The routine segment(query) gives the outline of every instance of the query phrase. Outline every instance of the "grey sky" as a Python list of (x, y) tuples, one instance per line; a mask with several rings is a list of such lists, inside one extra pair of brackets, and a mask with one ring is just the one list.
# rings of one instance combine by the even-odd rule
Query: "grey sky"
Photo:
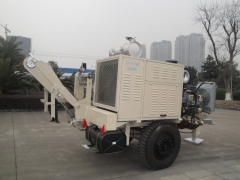
[[(32, 47), (35, 51), (38, 58), (44, 61), (52, 60), (57, 61), (60, 67), (67, 67), (78, 68), (82, 61), (87, 62), (88, 68), (95, 67), (95, 60), (101, 58), (108, 57), (109, 48), (122, 45), (126, 43), (125, 36), (131, 36), (136, 37), (138, 42), (146, 45), (148, 59), (150, 56), (150, 46), (153, 41), (170, 40), (172, 43), (174, 53), (174, 43), (177, 36), (182, 35), (188, 35), (191, 33), (205, 33), (198, 25), (194, 26), (192, 19), (193, 8), (200, 0), (40, 0), (0, 0), (0, 24), (7, 24), (11, 32), (9, 35), (17, 35), (32, 38)], [(0, 26), (0, 35), (5, 37), (4, 29)]]

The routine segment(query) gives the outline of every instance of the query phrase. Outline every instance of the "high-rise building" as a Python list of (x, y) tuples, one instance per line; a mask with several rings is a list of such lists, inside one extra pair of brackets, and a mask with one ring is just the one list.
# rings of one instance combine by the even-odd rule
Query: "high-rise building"
[(163, 61), (172, 59), (172, 46), (171, 41), (162, 40), (161, 42), (153, 42), (151, 45), (150, 59), (157, 60), (161, 60)]
[(142, 51), (142, 52), (140, 56), (142, 58), (146, 58), (146, 46), (142, 44), (141, 43)]
[(158, 43), (157, 42), (153, 42), (151, 45), (150, 52), (150, 59), (157, 60), (158, 60)]
[(201, 72), (201, 66), (205, 58), (204, 59), (205, 53), (205, 40), (202, 34), (191, 33), (193, 34), (186, 36), (184, 36), (182, 35), (176, 38), (175, 43), (175, 52), (174, 57), (177, 62), (186, 66), (192, 66), (196, 68), (198, 72)]
[(172, 59), (172, 46), (171, 41), (162, 40), (159, 44), (159, 53), (158, 51), (159, 60), (168, 60)]
[(7, 36), (7, 39), (16, 38), (16, 42), (22, 42), (22, 44), (20, 44), (18, 48), (22, 49), (22, 52), (20, 52), (26, 56), (29, 56), (29, 54), (31, 51), (31, 38), (28, 38), (20, 36)]

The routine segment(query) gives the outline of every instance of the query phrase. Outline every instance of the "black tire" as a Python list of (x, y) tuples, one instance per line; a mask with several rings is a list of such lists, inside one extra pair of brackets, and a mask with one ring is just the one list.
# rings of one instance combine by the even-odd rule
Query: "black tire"
[(180, 150), (181, 143), (181, 139), (179, 131), (175, 124), (167, 121), (155, 121), (148, 126), (142, 134), (138, 144), (138, 150), (139, 156), (142, 161), (145, 165), (151, 169), (157, 170), (169, 167), (175, 160), (177, 157)]
[(134, 137), (130, 137), (129, 139), (129, 143), (132, 142), (133, 138)]

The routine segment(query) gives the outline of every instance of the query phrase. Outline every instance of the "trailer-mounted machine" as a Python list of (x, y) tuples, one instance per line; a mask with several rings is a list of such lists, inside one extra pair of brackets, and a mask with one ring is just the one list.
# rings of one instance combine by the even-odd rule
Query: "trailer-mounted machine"
[[(184, 65), (178, 64), (172, 60), (167, 62), (147, 59), (139, 57), (141, 53), (141, 45), (133, 38), (127, 36), (128, 43), (122, 46), (110, 49), (108, 58), (101, 59), (96, 61), (96, 69), (95, 73), (85, 73), (86, 67), (85, 62), (81, 65), (79, 72), (75, 74), (74, 91), (73, 95), (64, 87), (49, 65), (38, 59), (32, 56), (28, 57), (24, 60), (24, 66), (46, 89), (52, 96), (51, 103), (56, 98), (65, 108), (73, 125), (81, 130), (85, 130), (85, 136), (92, 146), (96, 146), (99, 151), (107, 154), (121, 152), (129, 145), (132, 139), (138, 140), (138, 153), (140, 158), (145, 165), (152, 169), (162, 169), (171, 165), (177, 157), (181, 146), (181, 139), (179, 129), (191, 129), (193, 136), (190, 141), (198, 143), (202, 141), (195, 136), (198, 128), (203, 125), (203, 119), (214, 110), (214, 105), (216, 89), (215, 84), (211, 82), (207, 82), (199, 83), (195, 90), (190, 91), (186, 89), (186, 84), (190, 77), (188, 71), (184, 69)], [(69, 104), (74, 108), (69, 110)], [(54, 107), (52, 104), (52, 111), (54, 115)]]

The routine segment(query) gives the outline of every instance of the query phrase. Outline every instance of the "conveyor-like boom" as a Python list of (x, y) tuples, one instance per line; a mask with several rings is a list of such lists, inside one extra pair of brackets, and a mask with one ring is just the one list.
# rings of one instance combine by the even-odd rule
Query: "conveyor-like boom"
[[(63, 85), (50, 66), (46, 63), (31, 56), (32, 57), (29, 57), (25, 58), (24, 63), (23, 62), (25, 68), (50, 92), (52, 96), (58, 100), (60, 102), (68, 102), (74, 107), (75, 111), (75, 119), (82, 119), (85, 118), (81, 115), (85, 114), (79, 110), (82, 104), (83, 105), (90, 105), (90, 100), (89, 95), (84, 99), (79, 99), (81, 100), (76, 99)], [(92, 86), (90, 81), (88, 82), (89, 86)], [(88, 98), (89, 100), (85, 99)]]

